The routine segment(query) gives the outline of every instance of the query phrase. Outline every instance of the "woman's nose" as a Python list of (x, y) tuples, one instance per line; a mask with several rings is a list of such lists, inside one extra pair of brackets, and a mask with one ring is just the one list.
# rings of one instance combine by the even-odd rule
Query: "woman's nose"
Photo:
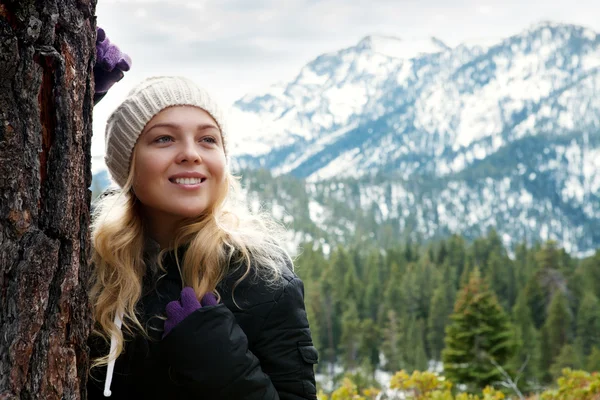
[(202, 161), (196, 141), (186, 141), (181, 144), (181, 148), (178, 157), (177, 162), (180, 163), (182, 162), (199, 163)]

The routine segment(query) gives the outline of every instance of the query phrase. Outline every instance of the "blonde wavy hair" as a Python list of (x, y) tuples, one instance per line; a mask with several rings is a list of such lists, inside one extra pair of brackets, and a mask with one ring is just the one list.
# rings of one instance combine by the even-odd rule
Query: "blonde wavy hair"
[[(264, 213), (252, 213), (239, 196), (240, 190), (239, 179), (227, 171), (225, 182), (215, 204), (201, 216), (182, 222), (173, 242), (173, 250), (184, 244), (188, 246), (181, 264), (175, 250), (176, 260), (184, 286), (192, 286), (198, 298), (213, 290), (234, 266), (246, 269), (236, 284), (246, 278), (253, 268), (256, 276), (275, 286), (280, 282), (281, 270), (287, 265), (292, 265), (290, 257), (281, 244), (283, 240), (283, 227)], [(135, 307), (142, 294), (142, 280), (148, 269), (143, 255), (146, 239), (140, 204), (132, 190), (135, 164), (132, 160), (127, 182), (123, 188), (115, 194), (104, 196), (95, 202), (92, 229), (92, 278), (90, 294), (95, 325), (94, 334), (101, 336), (108, 343), (111, 336), (116, 336), (117, 344), (115, 356), (108, 355), (93, 360), (92, 367), (106, 365), (110, 360), (118, 358), (124, 348), (124, 335), (115, 323), (114, 318), (117, 313), (123, 313), (123, 329), (133, 334), (136, 330), (147, 336), (146, 331), (136, 316)], [(162, 257), (169, 249), (162, 249), (156, 261), (163, 272)]]

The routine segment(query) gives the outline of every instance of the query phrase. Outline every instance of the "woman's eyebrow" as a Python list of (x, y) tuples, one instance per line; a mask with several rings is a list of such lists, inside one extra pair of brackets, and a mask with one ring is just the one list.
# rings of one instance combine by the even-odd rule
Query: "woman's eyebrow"
[(199, 124), (196, 129), (199, 131), (209, 129), (219, 129), (216, 125), (208, 123), (204, 124)]
[(145, 134), (149, 133), (152, 129), (160, 127), (163, 127), (173, 129), (178, 129), (179, 127), (178, 125), (169, 123), (157, 123), (155, 124), (154, 124), (145, 131)]
[[(168, 128), (174, 130), (180, 130), (181, 126), (177, 124), (169, 123), (164, 122), (166, 123), (157, 123), (153, 125), (145, 131), (146, 134), (152, 130), (153, 129), (159, 127)], [(210, 129), (216, 129), (218, 130), (219, 128), (213, 124), (207, 123), (203, 124), (199, 124), (196, 128), (197, 131), (200, 131)]]

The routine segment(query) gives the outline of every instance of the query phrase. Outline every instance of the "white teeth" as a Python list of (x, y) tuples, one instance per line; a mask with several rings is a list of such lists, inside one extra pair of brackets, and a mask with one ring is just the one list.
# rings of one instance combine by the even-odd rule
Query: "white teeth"
[(174, 181), (175, 183), (180, 184), (189, 185), (198, 184), (202, 182), (202, 179), (200, 178), (176, 178)]

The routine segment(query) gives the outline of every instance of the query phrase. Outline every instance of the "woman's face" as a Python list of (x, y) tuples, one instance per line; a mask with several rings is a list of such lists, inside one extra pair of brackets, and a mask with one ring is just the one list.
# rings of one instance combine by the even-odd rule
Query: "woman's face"
[(209, 114), (200, 108), (189, 106), (176, 106), (165, 109), (152, 118), (136, 143), (133, 162), (135, 166), (133, 181), (133, 189), (142, 206), (145, 216), (161, 223), (176, 222), (184, 218), (197, 217), (212, 207), (220, 196), (226, 185), (226, 161), (221, 134), (217, 124)]

